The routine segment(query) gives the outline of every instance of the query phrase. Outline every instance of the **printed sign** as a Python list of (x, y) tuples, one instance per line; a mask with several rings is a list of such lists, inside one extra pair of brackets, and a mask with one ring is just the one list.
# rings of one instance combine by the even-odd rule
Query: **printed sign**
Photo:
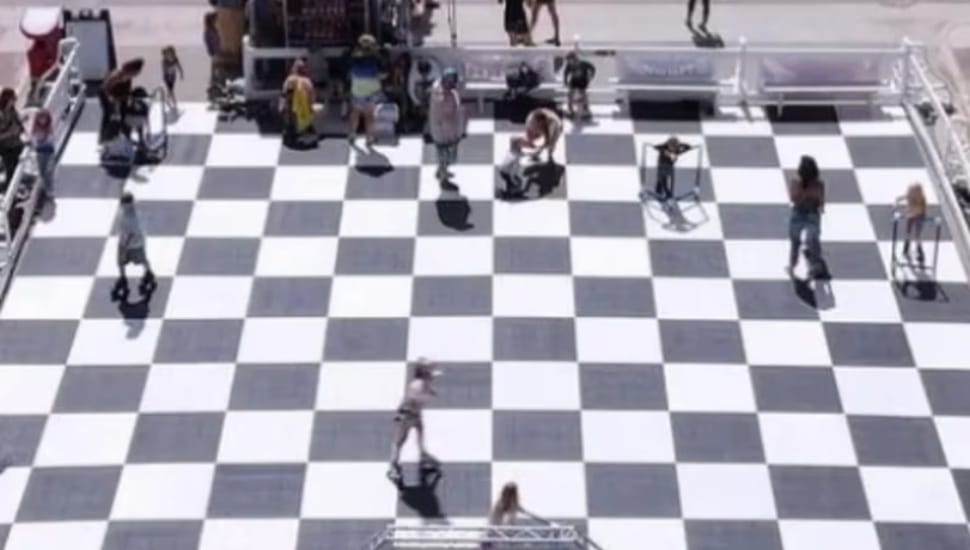
[(639, 84), (679, 84), (700, 85), (711, 84), (716, 81), (716, 59), (707, 52), (639, 52), (621, 53), (617, 55), (618, 73), (621, 82)]

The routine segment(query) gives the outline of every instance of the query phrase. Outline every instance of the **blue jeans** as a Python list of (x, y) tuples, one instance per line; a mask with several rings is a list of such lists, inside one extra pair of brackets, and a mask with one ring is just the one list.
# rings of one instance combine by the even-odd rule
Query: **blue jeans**
[(803, 232), (806, 249), (806, 255), (810, 262), (821, 260), (822, 253), (820, 241), (821, 225), (821, 215), (816, 211), (805, 210), (794, 207), (791, 210), (789, 222), (790, 252), (789, 264), (794, 267), (797, 263)]
[(53, 191), (53, 179), (54, 175), (53, 156), (53, 152), (41, 151), (36, 151), (36, 157), (38, 176), (45, 192), (50, 196)]
[(437, 176), (444, 178), (449, 167), (457, 161), (458, 145), (457, 141), (452, 143), (436, 143), (435, 146), (437, 158)]

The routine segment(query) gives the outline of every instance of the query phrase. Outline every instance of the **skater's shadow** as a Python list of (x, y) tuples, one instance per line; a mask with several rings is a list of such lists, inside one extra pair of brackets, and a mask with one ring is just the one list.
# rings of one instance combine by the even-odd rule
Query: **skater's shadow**
[(677, 201), (658, 202), (651, 200), (646, 205), (647, 216), (666, 230), (678, 233), (688, 233), (706, 224), (711, 219), (702, 203), (694, 201), (684, 203)]
[(353, 147), (357, 154), (356, 170), (361, 173), (371, 177), (378, 178), (394, 170), (394, 167), (387, 156), (373, 148), (362, 148), (355, 146)]
[(408, 485), (402, 481), (397, 484), (402, 503), (424, 519), (431, 519), (442, 520), (446, 518), (436, 491), (437, 486), (443, 476), (440, 468), (422, 468), (419, 474), (418, 484)]
[(438, 217), (443, 226), (459, 231), (467, 231), (473, 229), (474, 225), (469, 220), (471, 212), (471, 207), (468, 199), (461, 194), (457, 187), (450, 190), (443, 189), (435, 204)]
[(564, 179), (565, 173), (565, 168), (554, 162), (538, 162), (524, 169), (523, 174), (526, 179), (529, 183), (529, 188), (536, 188), (536, 198), (541, 198), (547, 196), (560, 187)]
[(794, 293), (799, 300), (807, 306), (818, 311), (824, 311), (833, 309), (836, 304), (835, 298), (829, 279), (819, 279), (815, 280), (792, 276), (791, 281)]
[(692, 26), (689, 27), (694, 45), (700, 48), (723, 48), (725, 45), (723, 40), (718, 33), (705, 29), (696, 28)]
[(908, 299), (925, 302), (931, 302), (946, 303), (951, 300), (943, 288), (924, 271), (914, 271), (915, 279), (897, 280), (895, 283), (901, 296)]

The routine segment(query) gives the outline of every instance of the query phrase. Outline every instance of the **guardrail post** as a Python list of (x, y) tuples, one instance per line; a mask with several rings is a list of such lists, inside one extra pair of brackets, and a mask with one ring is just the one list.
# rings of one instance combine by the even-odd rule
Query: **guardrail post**
[(902, 70), (902, 84), (901, 91), (903, 101), (909, 101), (912, 76), (912, 65), (915, 46), (908, 37), (904, 37), (903, 42), (903, 50), (904, 56)]
[(742, 35), (739, 40), (739, 56), (736, 69), (737, 71), (736, 79), (737, 85), (740, 95), (741, 104), (746, 106), (748, 102), (747, 99), (747, 87), (746, 82), (748, 46), (747, 45), (747, 39)]
[(252, 46), (249, 34), (243, 36), (242, 52), (243, 56), (243, 88), (244, 96), (248, 99), (252, 98), (253, 83), (252, 82), (255, 77), (255, 61), (253, 58)]

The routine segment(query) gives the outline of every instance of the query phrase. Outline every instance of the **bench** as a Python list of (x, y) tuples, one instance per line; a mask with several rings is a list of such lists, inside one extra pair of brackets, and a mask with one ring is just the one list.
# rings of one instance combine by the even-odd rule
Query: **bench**
[(540, 48), (519, 49), (497, 48), (479, 48), (471, 47), (458, 50), (461, 65), (465, 91), (475, 98), (479, 111), (483, 111), (487, 99), (501, 99), (507, 93), (506, 72), (524, 62), (539, 74), (540, 84), (531, 94), (538, 96), (548, 96), (561, 89), (563, 84), (557, 79), (556, 64), (557, 51)]
[(747, 103), (775, 105), (780, 116), (785, 105), (873, 104), (882, 96), (895, 101), (898, 97), (895, 81), (897, 65), (903, 61), (904, 51), (900, 49), (879, 49), (875, 50), (812, 52), (771, 51), (763, 50), (750, 52), (749, 74), (745, 77), (746, 83), (745, 99)]
[(654, 97), (658, 96), (673, 97), (677, 99), (712, 98), (724, 92), (737, 90), (737, 68), (740, 50), (733, 48), (713, 50), (676, 47), (645, 50), (616, 51), (617, 76), (610, 80), (616, 91), (621, 92), (620, 101), (628, 104), (631, 98), (642, 96)]

